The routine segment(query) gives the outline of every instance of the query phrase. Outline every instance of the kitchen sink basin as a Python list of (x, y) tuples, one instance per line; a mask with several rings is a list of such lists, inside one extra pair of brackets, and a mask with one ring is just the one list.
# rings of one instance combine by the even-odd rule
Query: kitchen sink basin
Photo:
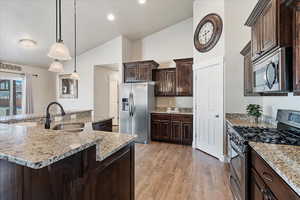
[(84, 130), (85, 124), (83, 123), (63, 123), (55, 125), (52, 129), (55, 130), (62, 130), (68, 132), (80, 132)]

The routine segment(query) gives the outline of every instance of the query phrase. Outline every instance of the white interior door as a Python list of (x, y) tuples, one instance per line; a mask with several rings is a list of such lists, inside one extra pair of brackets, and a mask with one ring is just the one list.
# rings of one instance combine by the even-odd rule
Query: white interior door
[(209, 154), (223, 161), (223, 63), (216, 63), (218, 64), (213, 64), (207, 67), (197, 69), (194, 73), (195, 77), (195, 103), (194, 101), (195, 109), (195, 137), (196, 142), (195, 144), (196, 148)]
[(115, 76), (110, 76), (109, 87), (109, 95), (110, 93), (109, 100), (110, 98), (109, 105), (109, 114), (114, 117), (113, 121), (113, 125), (119, 125), (119, 82)]

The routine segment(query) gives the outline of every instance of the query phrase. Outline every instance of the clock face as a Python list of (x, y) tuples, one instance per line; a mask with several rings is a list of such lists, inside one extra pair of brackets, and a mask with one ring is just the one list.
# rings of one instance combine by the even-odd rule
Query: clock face
[(199, 40), (200, 44), (204, 45), (208, 43), (211, 39), (213, 35), (214, 29), (214, 27), (212, 23), (210, 22), (208, 22), (204, 24), (200, 30), (199, 35)]
[(198, 25), (195, 32), (194, 39), (194, 43), (195, 47), (199, 52), (204, 53), (209, 51), (215, 47), (215, 46), (218, 42), (221, 36), (223, 28), (223, 24), (222, 20), (220, 16), (216, 14), (209, 14), (202, 19)]

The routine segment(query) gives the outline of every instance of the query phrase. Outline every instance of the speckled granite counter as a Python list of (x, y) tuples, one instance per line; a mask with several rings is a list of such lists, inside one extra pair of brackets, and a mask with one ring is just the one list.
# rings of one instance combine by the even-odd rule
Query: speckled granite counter
[(189, 115), (193, 115), (193, 109), (191, 108), (179, 108), (179, 110), (177, 111), (168, 111), (167, 108), (159, 107), (160, 108), (155, 108), (155, 110), (151, 111), (151, 113), (164, 114), (176, 114)]
[[(0, 158), (21, 165), (35, 169), (42, 168), (86, 149), (94, 145), (99, 149), (99, 145), (104, 136), (97, 134), (97, 131), (86, 130), (86, 131), (76, 133), (72, 132), (46, 130), (38, 126), (34, 127), (28, 127), (2, 124), (0, 127)], [(100, 158), (100, 155), (96, 156)]]
[(251, 122), (250, 118), (245, 114), (226, 114), (226, 121), (232, 126), (237, 126), (254, 127), (260, 127), (275, 128), (276, 126), (276, 125), (264, 122), (261, 122), (261, 121), (257, 123)]
[[(0, 119), (0, 123), (9, 124), (11, 124), (21, 122), (26, 122), (39, 121), (43, 121), (45, 117), (45, 115), (41, 114), (20, 114), (22, 115), (5, 116), (1, 116)], [(94, 110), (69, 110), (71, 111), (66, 111), (66, 115), (71, 115), (75, 114), (85, 116), (91, 116), (91, 112)], [(60, 116), (60, 114), (53, 114), (50, 116), (54, 117), (56, 116)]]
[(250, 146), (267, 162), (270, 166), (288, 185), (300, 196), (300, 146), (281, 145), (275, 144), (258, 143), (254, 142), (250, 142)]
[(52, 164), (56, 162), (95, 145), (97, 149), (97, 156), (96, 154), (97, 161), (101, 161), (108, 157), (135, 140), (135, 136), (124, 134), (98, 131), (94, 131), (91, 123), (96, 122), (109, 120), (113, 117), (98, 116), (92, 117), (86, 117), (71, 119), (66, 119), (62, 121), (52, 123), (51, 126), (62, 123), (76, 123), (80, 122), (85, 123), (84, 132), (69, 132), (63, 131), (45, 130), (40, 122), (26, 126), (22, 123), (12, 125), (0, 124), (0, 159), (4, 159), (17, 164), (35, 169), (39, 169)]

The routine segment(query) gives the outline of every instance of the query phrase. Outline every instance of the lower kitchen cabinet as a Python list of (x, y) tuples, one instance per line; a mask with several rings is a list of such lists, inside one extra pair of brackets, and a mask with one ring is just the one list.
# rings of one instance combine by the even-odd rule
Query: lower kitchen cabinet
[(249, 185), (250, 193), (250, 200), (300, 200), (300, 198), (286, 183), (267, 163), (251, 148), (250, 158), (251, 162), (250, 177), (250, 187)]
[(187, 145), (191, 145), (193, 140), (193, 116), (191, 115), (173, 114), (158, 114), (156, 113), (151, 115), (151, 136), (152, 140), (157, 141), (169, 142), (174, 143)]

